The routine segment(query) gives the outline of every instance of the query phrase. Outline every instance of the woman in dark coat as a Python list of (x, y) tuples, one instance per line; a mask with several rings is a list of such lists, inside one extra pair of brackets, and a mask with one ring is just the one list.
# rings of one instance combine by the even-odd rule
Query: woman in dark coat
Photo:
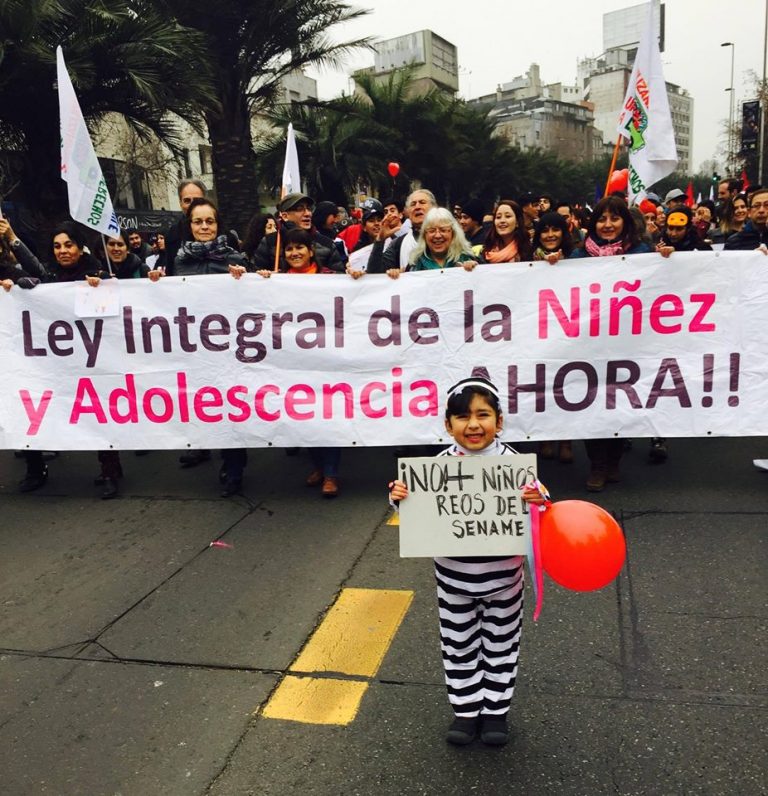
[[(617, 196), (608, 196), (598, 201), (588, 225), (588, 231), (583, 248), (576, 249), (570, 254), (570, 259), (645, 253), (650, 252), (650, 247), (642, 241), (637, 227), (625, 201)], [(586, 484), (586, 490), (593, 492), (603, 491), (606, 483), (614, 483), (620, 481), (620, 462), (624, 448), (624, 439), (617, 437), (586, 440), (585, 445), (591, 468)]]
[[(187, 212), (190, 238), (182, 243), (175, 260), (173, 272), (175, 276), (186, 276), (229, 273), (235, 278), (239, 278), (246, 272), (247, 258), (229, 245), (227, 235), (218, 233), (223, 228), (219, 221), (218, 209), (210, 199), (199, 197), (192, 200)], [(219, 476), (222, 486), (221, 497), (228, 497), (241, 492), (243, 474), (247, 459), (246, 449), (241, 448), (222, 450), (223, 463)], [(180, 456), (180, 463), (185, 467), (194, 466), (210, 458), (210, 450), (193, 450)]]
[[(60, 283), (86, 280), (93, 286), (98, 285), (100, 278), (106, 275), (97, 259), (85, 251), (86, 243), (82, 228), (71, 222), (63, 222), (52, 229), (51, 249), (54, 260), (43, 267), (32, 254), (26, 261), (26, 269), (42, 281), (49, 283)], [(48, 470), (44, 460), (42, 451), (25, 451), (27, 470), (25, 478), (19, 483), (20, 492), (31, 492), (41, 487), (47, 482)], [(114, 497), (115, 493), (105, 497)]]

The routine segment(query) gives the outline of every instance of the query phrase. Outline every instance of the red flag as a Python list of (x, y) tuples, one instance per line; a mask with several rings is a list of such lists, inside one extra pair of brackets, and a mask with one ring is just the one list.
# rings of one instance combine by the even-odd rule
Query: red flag
[(747, 175), (746, 170), (743, 170), (741, 174), (742, 191), (747, 191), (750, 186)]
[(685, 205), (692, 208), (695, 202), (694, 197), (694, 190), (692, 181), (689, 181), (686, 191), (686, 196)]

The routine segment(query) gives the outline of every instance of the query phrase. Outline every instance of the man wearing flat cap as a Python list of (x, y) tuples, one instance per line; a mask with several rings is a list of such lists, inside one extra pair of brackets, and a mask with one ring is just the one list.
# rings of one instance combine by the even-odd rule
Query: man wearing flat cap
[[(331, 239), (318, 232), (312, 223), (312, 213), (315, 204), (311, 197), (299, 192), (287, 194), (277, 205), (280, 218), (280, 228), (282, 233), (293, 228), (305, 229), (312, 234), (314, 242), (314, 258), (320, 268), (327, 268), (335, 272), (344, 273), (345, 267), (341, 255)], [(263, 238), (254, 255), (255, 270), (273, 270), (278, 233), (271, 233)], [(279, 264), (279, 270), (286, 270), (287, 267), (281, 253)]]
[(680, 207), (685, 206), (686, 196), (685, 192), (678, 188), (673, 188), (665, 195), (664, 203), (668, 211)]

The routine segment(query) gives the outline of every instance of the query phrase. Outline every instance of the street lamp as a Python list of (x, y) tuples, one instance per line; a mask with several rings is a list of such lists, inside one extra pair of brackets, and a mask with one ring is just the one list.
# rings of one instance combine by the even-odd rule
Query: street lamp
[(731, 42), (725, 42), (720, 45), (722, 47), (731, 47), (731, 68), (730, 87), (725, 90), (730, 92), (729, 116), (728, 133), (728, 154), (729, 166), (728, 170), (731, 176), (733, 169), (735, 157), (734, 148), (734, 142), (735, 138), (733, 128), (734, 104), (734, 72), (735, 50), (735, 44)]

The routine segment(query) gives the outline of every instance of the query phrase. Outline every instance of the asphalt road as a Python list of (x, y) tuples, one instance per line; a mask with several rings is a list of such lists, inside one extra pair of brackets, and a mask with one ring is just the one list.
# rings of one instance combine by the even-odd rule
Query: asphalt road
[[(511, 716), (514, 738), (506, 748), (451, 748), (443, 741), (450, 714), (442, 683), (431, 562), (397, 557), (397, 529), (387, 524), (386, 482), (395, 471), (391, 450), (348, 450), (342, 462), (343, 494), (330, 502), (303, 486), (309, 460), (276, 450), (252, 451), (244, 497), (219, 499), (215, 462), (180, 471), (174, 453), (124, 454), (124, 494), (118, 501), (100, 502), (91, 481), (97, 470), (95, 454), (67, 453), (52, 462), (49, 484), (35, 494), (15, 494), (24, 463), (0, 452), (0, 605), (0, 794), (270, 795), (549, 794), (692, 794), (751, 796), (768, 793), (766, 519), (768, 511), (768, 473), (753, 469), (751, 459), (768, 457), (768, 439), (671, 440), (669, 462), (656, 466), (646, 463), (647, 441), (638, 440), (625, 458), (624, 480), (592, 499), (617, 514), (628, 538), (628, 563), (616, 582), (597, 593), (573, 594), (547, 580), (543, 616), (536, 625), (526, 616), (518, 684)], [(370, 677), (355, 720), (345, 726), (309, 724), (264, 717), (264, 705), (343, 588), (413, 590), (414, 598), (377, 673)], [(578, 446), (574, 465), (542, 462), (540, 474), (557, 499), (586, 498), (584, 448)], [(233, 547), (209, 547), (216, 538)]]

